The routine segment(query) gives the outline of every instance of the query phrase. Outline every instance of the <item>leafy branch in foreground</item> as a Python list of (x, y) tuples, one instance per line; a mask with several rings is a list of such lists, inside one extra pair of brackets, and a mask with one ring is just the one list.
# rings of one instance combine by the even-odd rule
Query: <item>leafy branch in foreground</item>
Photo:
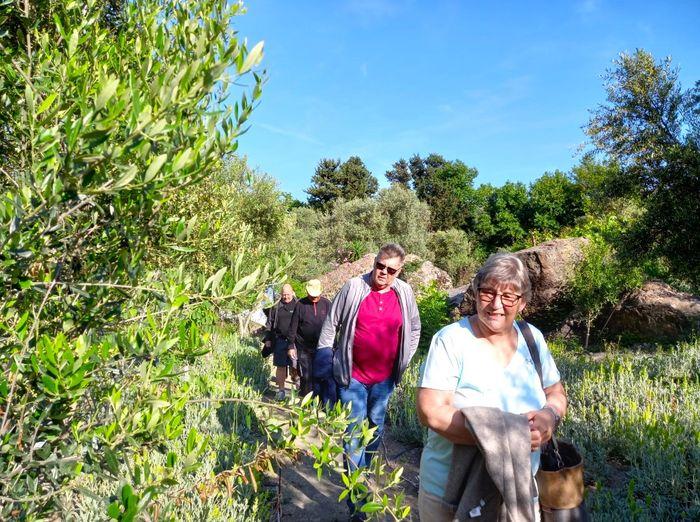
[[(349, 436), (344, 433), (350, 422), (350, 408), (337, 403), (331, 407), (322, 407), (319, 403), (319, 398), (309, 394), (304, 397), (292, 400), (284, 404), (273, 404), (248, 399), (226, 398), (205, 400), (213, 402), (245, 402), (246, 407), (252, 407), (256, 413), (260, 428), (268, 444), (268, 455), (279, 471), (300, 451), (300, 447), (307, 447), (314, 460), (313, 466), (320, 481), (326, 473), (339, 473), (344, 487), (338, 498), (339, 502), (350, 496), (356, 504), (363, 500), (362, 512), (375, 517), (383, 516), (393, 520), (402, 520), (410, 514), (410, 507), (404, 504), (404, 494), (394, 492), (401, 481), (402, 467), (391, 469), (377, 456), (369, 468), (358, 468), (349, 473), (343, 467), (343, 444)], [(371, 440), (376, 429), (370, 427), (365, 419), (358, 427), (362, 444), (367, 445)]]
[(135, 504), (128, 490), (148, 473), (131, 465), (136, 454), (189, 434), (182, 461), (192, 460), (202, 444), (196, 430), (185, 431), (184, 410), (192, 385), (177, 378), (182, 366), (205, 351), (205, 323), (198, 314), (227, 295), (238, 306), (255, 301), (267, 284), (280, 278), (282, 266), (242, 269), (240, 262), (202, 282), (181, 271), (145, 274), (144, 258), (167, 242), (161, 222), (164, 202), (176, 192), (205, 178), (236, 150), (236, 140), (261, 93), (263, 77), (251, 72), (251, 92), (230, 101), (231, 84), (261, 61), (262, 43), (248, 50), (230, 25), (242, 6), (221, 0), (109, 2), (110, 16), (105, 16), (105, 3), (92, 0), (85, 2), (23, 2), (21, 11), (14, 2), (1, 2), (0, 20), (22, 21), (8, 25), (14, 33), (0, 35), (0, 130), (3, 140), (0, 168), (0, 371), (0, 516), (30, 518), (56, 517), (75, 510), (61, 493), (73, 487), (75, 477), (88, 475), (119, 483), (127, 507), (108, 514), (127, 521), (159, 495), (160, 488), (149, 489)]

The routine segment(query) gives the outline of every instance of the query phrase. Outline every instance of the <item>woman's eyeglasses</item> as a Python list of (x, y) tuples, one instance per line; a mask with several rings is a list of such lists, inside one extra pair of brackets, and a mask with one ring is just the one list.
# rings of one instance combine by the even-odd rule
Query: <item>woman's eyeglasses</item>
[(382, 263), (377, 261), (376, 263), (375, 261), (375, 268), (380, 271), (387, 269), (386, 270), (389, 275), (395, 275), (400, 269), (390, 267)]
[(485, 303), (489, 303), (493, 301), (496, 297), (500, 295), (502, 304), (507, 307), (515, 305), (522, 296), (517, 294), (511, 293), (499, 293), (492, 289), (484, 288), (479, 288), (478, 293), (480, 300)]

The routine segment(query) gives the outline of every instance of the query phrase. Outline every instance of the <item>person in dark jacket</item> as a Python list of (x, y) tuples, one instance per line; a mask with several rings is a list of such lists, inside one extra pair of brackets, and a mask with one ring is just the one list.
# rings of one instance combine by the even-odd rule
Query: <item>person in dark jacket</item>
[(289, 357), (293, 360), (297, 360), (298, 368), (300, 375), (300, 394), (304, 396), (313, 390), (313, 362), (322, 326), (330, 308), (330, 301), (321, 295), (322, 291), (321, 284), (318, 279), (311, 279), (306, 285), (307, 297), (299, 300), (295, 308), (288, 335), (289, 345)]
[(280, 301), (270, 309), (265, 334), (265, 346), (273, 349), (273, 363), (276, 368), (275, 378), (278, 390), (276, 396), (277, 400), (283, 400), (286, 394), (285, 383), (289, 367), (294, 371), (295, 365), (288, 355), (289, 340), (287, 338), (297, 300), (290, 284), (284, 284), (282, 289)]

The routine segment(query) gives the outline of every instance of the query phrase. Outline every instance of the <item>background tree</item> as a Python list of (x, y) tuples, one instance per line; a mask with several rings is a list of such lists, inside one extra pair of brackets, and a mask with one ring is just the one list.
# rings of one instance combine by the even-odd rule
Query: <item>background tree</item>
[(348, 200), (369, 197), (375, 194), (378, 188), (378, 183), (376, 179), (366, 167), (360, 158), (352, 155), (348, 160), (341, 164), (340, 160), (326, 159), (320, 160), (312, 179), (312, 186), (307, 190), (309, 205), (315, 208), (327, 209), (330, 203), (340, 199)]
[(377, 197), (377, 203), (384, 220), (385, 225), (386, 239), (377, 238), (379, 243), (392, 241), (401, 244), (408, 252), (425, 258), (428, 253), (427, 241), (430, 224), (430, 210), (427, 204), (419, 200), (414, 192), (398, 184), (394, 184), (390, 188), (381, 190)]
[(417, 154), (411, 157), (409, 161), (409, 168), (413, 181), (413, 187), (420, 199), (426, 201), (427, 196), (432, 192), (433, 181), (432, 177), (437, 169), (448, 163), (441, 155), (432, 152), (427, 158), (423, 159)]
[[(260, 262), (265, 256), (260, 250), (262, 245), (277, 245), (289, 231), (290, 221), (288, 214), (289, 203), (279, 189), (275, 180), (266, 175), (252, 171), (243, 158), (231, 157), (207, 178), (168, 199), (161, 214), (162, 229), (166, 231), (165, 239), (172, 248), (151, 250), (149, 261), (152, 267), (162, 269), (176, 266), (184, 262), (191, 271), (210, 272), (230, 264), (241, 250), (249, 252)], [(285, 250), (281, 244), (272, 251), (279, 252)]]
[(581, 188), (564, 173), (558, 170), (553, 173), (546, 173), (530, 185), (529, 196), (529, 209), (531, 224), (535, 229), (546, 236), (556, 235), (563, 227), (572, 226), (579, 217), (583, 215), (583, 206)]
[(385, 176), (392, 183), (396, 183), (410, 189), (410, 184), (412, 177), (408, 162), (403, 159), (401, 159), (394, 163), (391, 170), (386, 171)]
[(432, 254), (434, 264), (449, 273), (455, 285), (467, 284), (479, 265), (482, 256), (478, 252), (476, 242), (467, 235), (463, 230), (454, 229), (436, 231), (430, 235), (429, 248)]
[(605, 309), (617, 305), (623, 298), (626, 293), (641, 284), (641, 278), (639, 269), (632, 269), (619, 259), (612, 246), (598, 238), (593, 240), (585, 250), (583, 259), (576, 267), (568, 289), (569, 295), (576, 312), (585, 325), (584, 351), (589, 347), (591, 329), (594, 322)]
[(615, 67), (605, 75), (607, 102), (594, 110), (586, 128), (596, 150), (606, 154), (620, 165), (621, 170), (614, 180), (626, 196), (640, 198), (645, 212), (633, 227), (623, 246), (630, 256), (661, 256), (666, 259), (673, 272), (697, 285), (700, 281), (700, 214), (696, 209), (700, 194), (700, 82), (691, 90), (683, 91), (678, 80), (678, 71), (672, 67), (670, 57), (657, 62), (651, 54), (643, 50), (638, 50), (631, 54), (623, 54), (614, 62)]
[(585, 215), (595, 215), (599, 216), (607, 212), (610, 205), (614, 200), (619, 199), (620, 187), (616, 182), (620, 179), (621, 175), (620, 167), (613, 161), (598, 161), (593, 154), (589, 153), (584, 155), (579, 164), (572, 168), (572, 179), (579, 188), (582, 199), (582, 209)]
[(431, 154), (424, 160), (414, 154), (409, 163), (409, 168), (412, 174), (416, 194), (420, 200), (428, 204), (431, 211), (431, 227), (435, 230), (442, 230), (450, 228), (467, 228), (473, 226), (473, 217), (475, 206), (475, 195), (472, 182), (478, 173), (475, 169), (468, 167), (460, 161), (448, 161), (438, 154)]
[(520, 183), (507, 182), (501, 187), (495, 188), (489, 185), (480, 186), (476, 192), (476, 199), (474, 223), (474, 230), (481, 243), (491, 252), (501, 247), (510, 246), (517, 242), (522, 241), (526, 236), (528, 201), (528, 192), (524, 184)]

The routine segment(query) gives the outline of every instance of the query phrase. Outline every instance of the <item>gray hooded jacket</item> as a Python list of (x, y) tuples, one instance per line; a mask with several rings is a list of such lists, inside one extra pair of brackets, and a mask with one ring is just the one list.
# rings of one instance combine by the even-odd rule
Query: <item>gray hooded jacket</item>
[[(318, 348), (332, 348), (334, 352), (333, 361), (333, 374), (339, 386), (349, 386), (352, 370), (352, 346), (360, 303), (370, 294), (371, 272), (351, 279), (347, 282), (333, 300), (330, 311), (324, 322), (318, 344)], [(418, 346), (421, 326), (419, 314), (413, 290), (407, 283), (399, 279), (395, 279), (391, 287), (396, 292), (400, 305), (403, 321), (401, 330), (399, 350), (394, 371), (395, 384), (399, 383), (402, 376)]]

